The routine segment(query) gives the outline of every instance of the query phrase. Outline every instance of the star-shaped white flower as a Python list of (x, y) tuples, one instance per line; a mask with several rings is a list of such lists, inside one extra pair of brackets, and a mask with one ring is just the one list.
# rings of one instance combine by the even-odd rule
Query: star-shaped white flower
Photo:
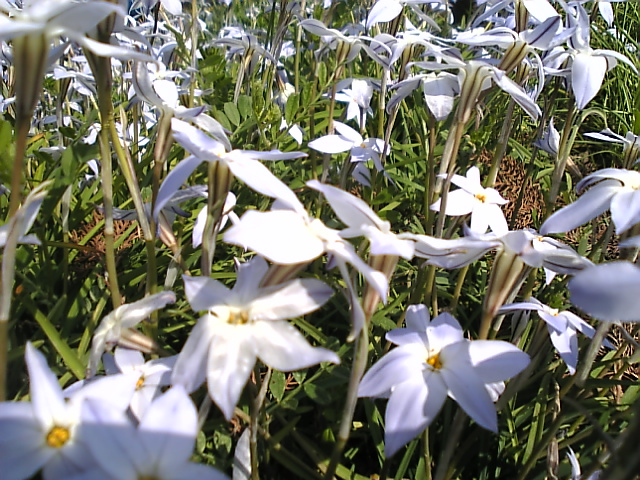
[(290, 371), (308, 367), (323, 362), (339, 363), (339, 357), (332, 351), (310, 345), (300, 332), (285, 320), (309, 313), (319, 308), (330, 298), (333, 292), (324, 282), (314, 279), (297, 279), (270, 287), (259, 287), (268, 269), (266, 261), (258, 256), (248, 262), (237, 266), (238, 273), (235, 287), (230, 290), (216, 280), (209, 277), (194, 277), (184, 276), (186, 295), (194, 311), (208, 312), (200, 318), (180, 353), (173, 372), (172, 383), (182, 385), (190, 392), (198, 388), (206, 378), (210, 396), (229, 421), (233, 416), (233, 411), (257, 359), (278, 370)]
[[(481, 185), (479, 169), (474, 166), (467, 171), (466, 177), (454, 174), (450, 182), (461, 188), (448, 193), (444, 215), (457, 216), (471, 214), (471, 231), (481, 234), (485, 233), (489, 226), (494, 233), (500, 235), (506, 233), (508, 229), (506, 220), (500, 206), (509, 202), (501, 196), (498, 191), (492, 188), (485, 188)], [(437, 200), (430, 208), (439, 212), (441, 205), (441, 200)], [(442, 174), (440, 178), (446, 178), (446, 174)]]
[(464, 333), (458, 321), (448, 313), (442, 313), (430, 322), (427, 307), (423, 305), (413, 305), (408, 308), (406, 319), (407, 327), (393, 330), (385, 335), (387, 339), (398, 346), (372, 366), (363, 378), (358, 391), (359, 397), (389, 397), (385, 418), (385, 454), (388, 458), (431, 424), (449, 396), (455, 400), (470, 417), (483, 427), (497, 433), (498, 428), (496, 411), (490, 391), (494, 387), (489, 385), (512, 377), (524, 369), (529, 363), (529, 356), (508, 342), (483, 340), (470, 341), (464, 337)]
[(560, 311), (542, 303), (537, 299), (532, 297), (528, 301), (510, 304), (501, 307), (500, 313), (510, 312), (516, 310), (533, 310), (537, 311), (539, 317), (546, 322), (551, 340), (554, 346), (563, 360), (564, 360), (571, 375), (575, 373), (578, 360), (578, 347), (577, 332), (579, 331), (584, 334), (589, 338), (593, 337), (595, 333), (595, 329), (578, 316), (568, 310)]

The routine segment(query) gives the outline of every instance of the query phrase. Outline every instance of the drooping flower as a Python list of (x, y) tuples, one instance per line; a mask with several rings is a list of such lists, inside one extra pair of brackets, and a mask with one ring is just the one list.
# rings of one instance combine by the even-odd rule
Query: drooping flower
[(330, 298), (333, 292), (324, 282), (314, 279), (297, 279), (269, 287), (261, 287), (260, 283), (267, 273), (268, 266), (265, 260), (255, 256), (251, 261), (237, 265), (237, 279), (234, 288), (230, 290), (216, 280), (209, 277), (194, 277), (184, 276), (186, 295), (194, 311), (207, 312), (201, 317), (188, 338), (176, 362), (172, 377), (172, 383), (182, 385), (190, 392), (198, 388), (206, 379), (210, 396), (229, 421), (233, 416), (233, 411), (257, 359), (278, 370), (290, 371), (308, 367), (323, 362), (339, 363), (339, 358), (334, 352), (320, 347), (312, 347), (297, 329), (285, 320), (315, 311)]
[(385, 456), (390, 457), (432, 423), (448, 396), (454, 399), (469, 416), (484, 428), (498, 432), (497, 416), (488, 385), (513, 377), (529, 364), (529, 356), (508, 342), (484, 340), (470, 341), (464, 337), (464, 333), (458, 321), (448, 313), (443, 313), (430, 321), (427, 307), (423, 305), (413, 305), (408, 308), (406, 318), (407, 328), (400, 328), (387, 333), (386, 338), (398, 346), (379, 360), (363, 377), (358, 392), (359, 397), (389, 397), (385, 418)]
[(595, 333), (595, 329), (578, 316), (568, 310), (560, 311), (543, 304), (538, 300), (532, 297), (527, 301), (505, 305), (500, 309), (500, 313), (510, 312), (516, 310), (533, 310), (537, 311), (539, 317), (546, 322), (551, 340), (554, 346), (566, 364), (570, 374), (573, 375), (576, 370), (578, 359), (578, 347), (577, 332), (579, 331), (589, 338), (593, 337)]
[(100, 324), (94, 333), (89, 363), (87, 370), (87, 377), (93, 376), (97, 369), (102, 354), (109, 349), (120, 342), (121, 344), (125, 339), (125, 332), (129, 329), (131, 329), (150, 315), (155, 311), (165, 307), (167, 304), (175, 302), (176, 298), (174, 293), (170, 291), (164, 291), (147, 297), (132, 303), (122, 305), (104, 317)]
[[(582, 179), (576, 186), (577, 193), (581, 195), (576, 201), (552, 214), (539, 229), (542, 234), (561, 233), (574, 229), (610, 209), (613, 223), (618, 234), (623, 232), (640, 221), (640, 172), (622, 169), (606, 168), (595, 172)], [(590, 186), (588, 191), (581, 193)]]

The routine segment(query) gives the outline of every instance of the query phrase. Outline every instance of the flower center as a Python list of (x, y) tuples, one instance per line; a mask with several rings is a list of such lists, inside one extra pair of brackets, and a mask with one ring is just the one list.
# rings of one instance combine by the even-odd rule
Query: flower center
[(144, 386), (145, 380), (145, 376), (143, 375), (142, 374), (138, 380), (137, 380), (135, 389), (138, 390), (139, 390)]
[(549, 312), (552, 316), (557, 317), (559, 314), (559, 310), (557, 309), (550, 309), (550, 312)]
[(230, 310), (228, 320), (227, 318), (227, 323), (231, 325), (244, 325), (249, 323), (249, 316), (247, 310)]
[(485, 203), (486, 201), (486, 195), (483, 193), (479, 193), (475, 195), (475, 198), (479, 200), (480, 202)]
[(427, 358), (426, 363), (432, 367), (433, 369), (438, 370), (442, 368), (442, 364), (439, 355), (439, 353), (435, 353), (437, 354), (431, 355)]
[(58, 426), (54, 426), (48, 433), (46, 437), (46, 442), (49, 447), (54, 448), (61, 448), (66, 444), (70, 437), (70, 432), (68, 428)]

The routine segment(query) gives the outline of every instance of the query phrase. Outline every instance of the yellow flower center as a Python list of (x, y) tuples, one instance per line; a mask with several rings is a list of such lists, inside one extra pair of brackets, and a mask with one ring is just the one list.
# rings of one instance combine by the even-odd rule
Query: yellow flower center
[(483, 193), (479, 193), (475, 195), (475, 198), (479, 200), (480, 202), (485, 203), (486, 201), (486, 195)]
[(136, 390), (140, 390), (144, 385), (145, 381), (145, 376), (143, 375), (142, 374), (138, 380), (137, 379), (136, 386)]
[(439, 357), (439, 353), (433, 355), (431, 355), (427, 358), (426, 363), (432, 367), (433, 369), (438, 370), (442, 368), (442, 364), (440, 359)]
[(550, 309), (550, 312), (549, 312), (552, 316), (557, 317), (559, 314), (559, 310), (557, 309)]
[(49, 447), (54, 448), (61, 448), (66, 444), (70, 437), (70, 432), (68, 428), (58, 426), (54, 426), (48, 433), (46, 437), (46, 442)]
[(249, 323), (249, 316), (247, 310), (230, 310), (228, 320), (227, 318), (227, 323), (231, 325), (244, 325)]

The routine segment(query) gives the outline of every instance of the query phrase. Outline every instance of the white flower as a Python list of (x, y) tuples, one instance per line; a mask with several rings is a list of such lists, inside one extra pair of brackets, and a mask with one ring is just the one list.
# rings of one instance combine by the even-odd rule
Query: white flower
[[(444, 215), (457, 216), (471, 214), (471, 230), (476, 233), (484, 234), (489, 226), (494, 233), (500, 235), (506, 233), (508, 229), (506, 220), (500, 206), (509, 202), (501, 196), (498, 191), (492, 188), (485, 188), (481, 186), (479, 169), (474, 166), (467, 171), (466, 177), (454, 174), (450, 182), (461, 188), (448, 193)], [(440, 211), (440, 199), (429, 208), (436, 211)], [(446, 174), (441, 174), (440, 178), (446, 178)]]
[(496, 411), (489, 389), (494, 390), (493, 383), (508, 379), (520, 372), (529, 364), (529, 356), (508, 342), (483, 340), (475, 341), (466, 340), (459, 322), (448, 313), (442, 313), (430, 322), (427, 307), (423, 305), (413, 305), (408, 308), (406, 318), (407, 328), (394, 329), (386, 335), (387, 340), (399, 346), (379, 360), (363, 377), (358, 392), (359, 397), (389, 397), (385, 418), (385, 454), (388, 458), (431, 424), (449, 396), (455, 400), (467, 414), (481, 426), (495, 432), (498, 428)]
[(323, 362), (339, 363), (339, 357), (330, 350), (311, 346), (298, 330), (284, 320), (304, 315), (317, 309), (330, 298), (333, 292), (325, 283), (315, 279), (297, 279), (270, 287), (259, 287), (268, 269), (267, 262), (258, 256), (248, 262), (237, 266), (238, 273), (235, 287), (231, 290), (212, 278), (184, 276), (186, 295), (194, 311), (206, 311), (192, 331), (179, 356), (174, 368), (172, 382), (183, 386), (190, 392), (198, 388), (206, 378), (210, 396), (229, 421), (233, 416), (233, 411), (257, 359), (278, 370), (290, 371), (308, 367)]
[(164, 291), (147, 297), (136, 302), (122, 305), (104, 317), (100, 324), (94, 333), (89, 363), (87, 370), (87, 376), (90, 377), (94, 375), (97, 369), (102, 354), (109, 349), (122, 340), (123, 332), (127, 329), (134, 327), (150, 315), (155, 311), (165, 307), (167, 304), (175, 302), (176, 298), (174, 293), (170, 291)]
[(83, 410), (86, 419), (81, 428), (87, 440), (87, 444), (98, 465), (68, 480), (90, 480), (98, 478), (108, 480), (136, 480), (152, 478), (158, 480), (226, 480), (227, 476), (210, 466), (190, 462), (199, 428), (196, 408), (182, 387), (177, 386), (172, 388), (154, 401), (150, 406), (136, 428), (126, 416), (104, 409), (102, 402), (88, 400)]
[(25, 356), (30, 378), (30, 402), (0, 402), (0, 428), (2, 432), (0, 439), (0, 468), (3, 480), (20, 480), (29, 478), (42, 468), (42, 475), (45, 480), (56, 480), (69, 477), (77, 472), (94, 464), (94, 460), (79, 429), (83, 420), (81, 412), (82, 403), (88, 398), (97, 398), (104, 399), (104, 411), (123, 413), (126, 408), (126, 401), (131, 395), (133, 387), (121, 381), (121, 377), (104, 377), (86, 384), (75, 391), (66, 399), (55, 375), (49, 370), (44, 356), (33, 347), (31, 343), (26, 344)]
[[(576, 186), (577, 193), (582, 195), (573, 203), (557, 211), (546, 220), (539, 230), (543, 234), (567, 232), (583, 224), (610, 209), (613, 223), (618, 234), (622, 233), (640, 221), (640, 172), (622, 169), (606, 168), (589, 175), (581, 180)], [(587, 187), (591, 187), (586, 193), (582, 193)]]
[(578, 347), (577, 332), (579, 331), (584, 334), (589, 338), (593, 337), (595, 333), (595, 329), (575, 314), (569, 311), (560, 311), (544, 304), (532, 297), (528, 301), (501, 306), (500, 313), (509, 312), (515, 310), (533, 310), (537, 311), (540, 318), (546, 322), (551, 340), (554, 346), (566, 364), (571, 375), (575, 373), (578, 360)]

